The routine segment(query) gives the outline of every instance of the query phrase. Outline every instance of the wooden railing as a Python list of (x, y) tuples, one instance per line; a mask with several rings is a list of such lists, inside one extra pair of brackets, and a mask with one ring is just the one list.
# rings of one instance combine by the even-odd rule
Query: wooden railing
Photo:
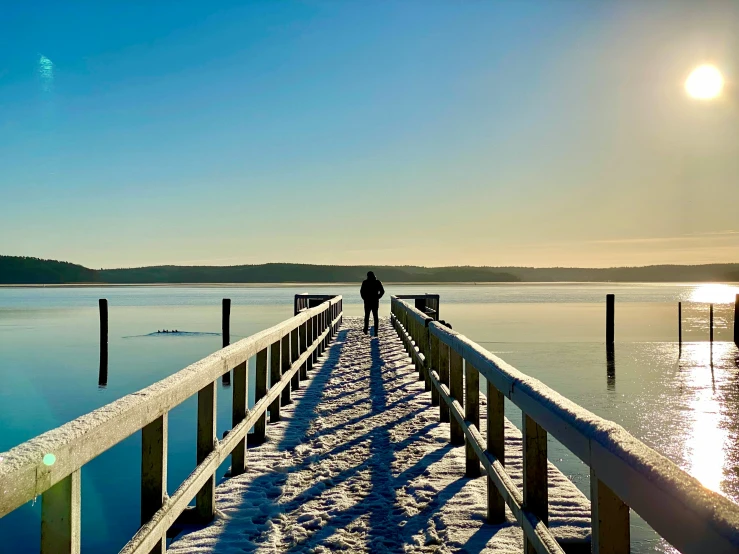
[[(41, 554), (80, 553), (80, 471), (85, 464), (140, 429), (142, 440), (141, 478), (141, 528), (120, 552), (135, 554), (166, 551), (166, 533), (195, 497), (195, 508), (191, 517), (202, 522), (211, 521), (215, 512), (215, 473), (220, 464), (231, 456), (231, 476), (245, 472), (247, 432), (253, 427), (256, 439), (263, 439), (266, 431), (266, 414), (269, 409), (271, 422), (280, 419), (280, 397), (298, 387), (337, 331), (342, 319), (342, 297), (336, 296), (316, 307), (304, 310), (288, 320), (224, 348), (169, 377), (15, 447), (0, 457), (0, 518), (41, 494)], [(166, 496), (168, 412), (197, 392), (197, 466), (171, 497)], [(233, 427), (221, 441), (216, 435), (216, 388), (219, 377), (233, 369)], [(248, 410), (247, 362), (256, 355), (255, 405)], [(271, 386), (267, 388), (268, 354), (270, 359)]]
[[(633, 509), (663, 538), (683, 553), (710, 554), (739, 552), (739, 506), (722, 496), (703, 487), (699, 481), (625, 431), (621, 426), (601, 418), (570, 401), (535, 379), (523, 374), (475, 343), (434, 320), (401, 299), (392, 296), (391, 307), (393, 324), (432, 395), (432, 405), (440, 405), (440, 420), (450, 422), (451, 444), (466, 445), (466, 474), (471, 477), (480, 476), (480, 463), (488, 478), (488, 520), (492, 523), (503, 523), (506, 503), (520, 524), (525, 535), (525, 552), (550, 553), (563, 552), (548, 529), (547, 432), (590, 467), (592, 531), (592, 552), (614, 554), (630, 552), (629, 508)], [(504, 397), (522, 410), (523, 434), (523, 492), (516, 487), (504, 467)], [(479, 375), (487, 380), (487, 408), (486, 439), (479, 430)]]

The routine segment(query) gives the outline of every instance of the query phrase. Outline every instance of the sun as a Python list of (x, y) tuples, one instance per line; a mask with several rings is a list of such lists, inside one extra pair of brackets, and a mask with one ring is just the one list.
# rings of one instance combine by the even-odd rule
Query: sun
[(685, 82), (685, 87), (687, 94), (691, 97), (696, 99), (707, 100), (714, 99), (720, 95), (724, 84), (724, 80), (720, 71), (714, 65), (701, 65), (692, 71)]

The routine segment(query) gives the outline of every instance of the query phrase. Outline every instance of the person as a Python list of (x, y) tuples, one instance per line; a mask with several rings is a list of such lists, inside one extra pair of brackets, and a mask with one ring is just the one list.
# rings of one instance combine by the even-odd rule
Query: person
[(364, 309), (365, 313), (364, 324), (364, 333), (368, 334), (368, 329), (370, 312), (372, 313), (374, 322), (374, 336), (378, 337), (378, 317), (379, 301), (385, 292), (382, 283), (377, 279), (372, 271), (367, 272), (367, 279), (363, 281), (360, 290), (360, 294), (364, 302)]

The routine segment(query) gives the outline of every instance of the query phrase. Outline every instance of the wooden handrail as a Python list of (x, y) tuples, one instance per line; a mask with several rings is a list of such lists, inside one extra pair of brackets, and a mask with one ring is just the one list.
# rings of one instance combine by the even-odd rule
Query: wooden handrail
[[(42, 494), (42, 553), (79, 553), (79, 473), (82, 466), (137, 431), (142, 430), (142, 527), (125, 548), (124, 552), (145, 552), (162, 551), (167, 530), (197, 494), (197, 512), (205, 517), (212, 516), (214, 508), (208, 500), (216, 469), (231, 454), (243, 465), (246, 434), (279, 399), (284, 389), (303, 376), (306, 365), (324, 350), (337, 331), (342, 319), (342, 296), (337, 296), (316, 307), (304, 310), (290, 319), (229, 346), (148, 387), (124, 397), (18, 446), (0, 456), (0, 517)], [(166, 499), (166, 421), (169, 410), (198, 393), (198, 465), (172, 497)], [(279, 377), (250, 410), (246, 410), (246, 363), (251, 356), (266, 357), (268, 348), (288, 344), (300, 345), (300, 353), (283, 350), (284, 360), (274, 355), (272, 360), (283, 372), (273, 374), (274, 379)], [(222, 375), (234, 368), (234, 426), (222, 441), (215, 437), (214, 414), (215, 383)], [(305, 331), (310, 326), (314, 332), (307, 335)], [(208, 447), (201, 455), (201, 444)]]
[[(545, 451), (546, 432), (553, 436), (591, 468), (591, 489), (593, 552), (628, 552), (628, 507), (632, 508), (664, 538), (683, 553), (730, 553), (739, 550), (739, 506), (721, 495), (709, 490), (675, 464), (631, 435), (619, 425), (600, 417), (572, 402), (539, 381), (522, 373), (464, 336), (430, 319), (401, 299), (392, 297), (393, 322), (415, 361), (424, 356), (417, 345), (436, 340), (461, 357), (465, 363), (478, 371), (496, 391), (506, 397), (522, 410), (525, 422), (529, 419), (532, 426), (524, 425), (524, 441), (542, 441), (542, 435), (527, 438), (526, 433), (542, 428)], [(477, 427), (465, 419), (461, 399), (454, 397), (436, 369), (434, 359), (429, 359), (424, 370), (428, 372), (436, 389), (470, 442), (487, 473), (514, 512), (513, 495), (503, 488), (495, 455), (485, 446)], [(533, 486), (541, 470), (528, 469), (538, 474), (527, 479), (526, 469), (535, 467), (526, 463), (527, 443), (524, 447), (524, 483)], [(551, 552), (534, 542), (538, 540), (523, 526), (528, 541), (537, 552)], [(525, 497), (521, 507), (525, 513), (533, 498), (528, 503)], [(545, 520), (545, 514), (535, 513), (534, 518)]]

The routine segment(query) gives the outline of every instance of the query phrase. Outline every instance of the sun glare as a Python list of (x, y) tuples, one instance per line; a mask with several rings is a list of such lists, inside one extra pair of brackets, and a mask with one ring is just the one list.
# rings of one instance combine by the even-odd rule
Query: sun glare
[(696, 286), (691, 293), (689, 299), (694, 302), (722, 304), (720, 303), (734, 303), (737, 294), (739, 294), (739, 287), (730, 285), (713, 283)]
[(709, 65), (702, 65), (693, 70), (685, 82), (685, 88), (688, 95), (693, 98), (704, 100), (714, 99), (720, 95), (723, 88), (724, 80), (722, 74), (715, 66)]

